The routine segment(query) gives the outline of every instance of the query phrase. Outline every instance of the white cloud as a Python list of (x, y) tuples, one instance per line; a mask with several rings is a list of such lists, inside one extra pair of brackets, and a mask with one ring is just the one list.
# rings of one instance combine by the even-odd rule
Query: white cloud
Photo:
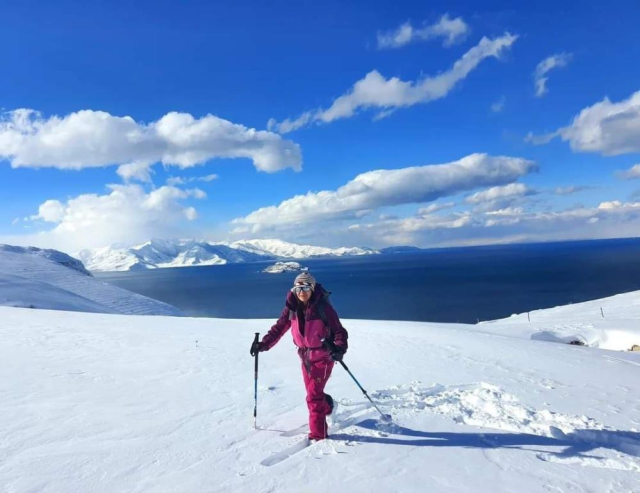
[(388, 116), (389, 111), (399, 108), (412, 106), (419, 103), (425, 103), (445, 97), (450, 91), (485, 59), (489, 57), (497, 58), (517, 40), (518, 36), (506, 32), (504, 36), (491, 40), (485, 37), (479, 43), (464, 54), (450, 69), (435, 76), (407, 82), (395, 77), (387, 79), (374, 69), (362, 79), (356, 82), (349, 92), (337, 98), (329, 108), (306, 112), (293, 120), (287, 119), (279, 123), (272, 119), (268, 122), (268, 128), (284, 134), (313, 123), (329, 123), (335, 120), (354, 116), (358, 111), (371, 108), (380, 110), (379, 116)]
[(505, 96), (503, 96), (500, 98), (495, 102), (491, 105), (491, 111), (494, 113), (501, 113), (504, 109), (506, 103), (506, 99)]
[(501, 199), (505, 199), (518, 198), (536, 193), (525, 185), (520, 183), (513, 183), (506, 185), (493, 187), (473, 194), (466, 198), (467, 203), (476, 204), (493, 201)]
[(512, 183), (507, 185), (494, 187), (472, 194), (466, 198), (466, 202), (475, 205), (474, 212), (485, 212), (489, 213), (493, 211), (506, 210), (515, 203), (522, 203), (525, 197), (537, 194), (538, 192), (520, 183)]
[(534, 145), (542, 145), (547, 144), (553, 140), (554, 138), (558, 136), (558, 132), (554, 132), (541, 135), (536, 135), (530, 132), (525, 136), (524, 141), (530, 143)]
[(369, 223), (353, 225), (345, 231), (345, 240), (374, 246), (407, 244), (423, 246), (453, 246), (504, 243), (530, 241), (541, 241), (636, 236), (640, 223), (640, 202), (624, 202), (614, 200), (589, 208), (582, 207), (550, 212), (528, 212), (519, 206), (490, 212), (456, 212), (445, 214), (417, 215), (405, 218), (374, 221)]
[(210, 182), (215, 180), (218, 179), (218, 175), (216, 174), (209, 174), (209, 175), (198, 177), (197, 176), (196, 181), (206, 182)]
[(265, 226), (284, 226), (288, 228), (314, 221), (353, 217), (358, 211), (373, 210), (381, 207), (434, 201), (438, 198), (481, 187), (510, 183), (522, 176), (537, 170), (536, 164), (525, 159), (501, 156), (495, 157), (484, 154), (473, 154), (456, 161), (444, 164), (405, 168), (393, 170), (376, 170), (361, 174), (343, 186), (334, 191), (311, 192), (284, 201), (277, 206), (263, 207), (242, 218), (233, 221), (239, 227), (251, 226), (253, 231), (263, 230)]
[(439, 38), (443, 38), (443, 46), (448, 47), (464, 40), (468, 34), (470, 30), (468, 26), (461, 17), (451, 19), (448, 14), (444, 14), (439, 21), (431, 25), (426, 25), (421, 28), (413, 28), (409, 22), (404, 23), (395, 30), (378, 34), (377, 39), (379, 49), (398, 48), (408, 44), (413, 41), (428, 40)]
[(30, 217), (29, 220), (41, 220), (46, 222), (50, 222), (57, 223), (61, 221), (64, 216), (64, 208), (62, 204), (57, 200), (48, 200), (39, 206), (39, 210), (38, 214)]
[[(447, 203), (443, 203), (439, 204), (438, 203), (432, 204), (426, 207), (419, 208), (417, 214), (420, 215), (428, 215), (438, 211), (453, 207), (456, 205), (452, 202)], [(391, 218), (388, 216), (384, 218)], [(383, 217), (381, 215), (381, 220)]]
[(63, 117), (53, 116), (47, 119), (34, 110), (20, 109), (3, 114), (0, 118), (0, 159), (8, 159), (13, 167), (53, 167), (63, 169), (76, 169), (120, 165), (118, 172), (124, 179), (149, 179), (148, 168), (153, 163), (159, 162), (184, 168), (195, 166), (215, 158), (247, 158), (252, 160), (255, 167), (260, 171), (273, 172), (286, 168), (301, 169), (302, 162), (300, 146), (272, 132), (251, 129), (211, 115), (196, 119), (191, 114), (172, 112), (149, 124), (139, 123), (127, 116), (118, 117), (102, 111), (84, 110)]
[(628, 180), (631, 179), (636, 179), (640, 178), (640, 164), (636, 164), (627, 170), (617, 172), (616, 174), (619, 178)]
[(569, 186), (565, 187), (557, 187), (553, 190), (553, 194), (563, 196), (570, 195), (595, 188), (591, 186)]
[(545, 59), (538, 64), (534, 73), (534, 80), (536, 95), (537, 97), (541, 97), (548, 92), (546, 85), (548, 79), (547, 74), (555, 68), (565, 67), (572, 59), (572, 54), (566, 53), (559, 53), (551, 56)]
[(218, 174), (210, 174), (210, 175), (195, 177), (188, 177), (188, 178), (176, 176), (177, 177), (171, 177), (167, 179), (166, 183), (173, 186), (178, 185), (182, 185), (187, 183), (200, 182), (210, 182), (218, 179)]
[(188, 199), (204, 199), (207, 195), (197, 188), (185, 190), (176, 187), (166, 186), (147, 192), (139, 185), (108, 185), (109, 193), (103, 195), (91, 194), (84, 194), (66, 201), (48, 200), (40, 206), (38, 215), (29, 219), (55, 223), (53, 229), (16, 239), (21, 244), (30, 244), (61, 249), (70, 253), (84, 248), (99, 247), (115, 243), (133, 243), (155, 237), (170, 237), (178, 235), (183, 231), (185, 224), (197, 218), (197, 210), (182, 203)]
[(578, 152), (597, 152), (608, 156), (640, 152), (640, 90), (627, 99), (617, 103), (612, 103), (608, 98), (582, 110), (573, 120), (570, 126), (561, 128), (555, 132), (540, 136), (535, 136), (530, 133), (525, 140), (534, 144), (544, 144), (559, 136), (564, 141), (568, 141), (572, 150)]
[(186, 179), (182, 177), (178, 176), (176, 177), (170, 177), (166, 180), (166, 184), (170, 186), (176, 186), (183, 185), (187, 183), (187, 179)]
[(117, 170), (117, 174), (126, 182), (136, 180), (147, 183), (152, 183), (151, 174), (152, 172), (151, 167), (153, 163), (142, 161), (136, 161), (134, 162), (120, 165)]
[(603, 202), (598, 205), (598, 209), (609, 210), (618, 209), (622, 207), (623, 205), (620, 201), (616, 200), (612, 201), (607, 201)]

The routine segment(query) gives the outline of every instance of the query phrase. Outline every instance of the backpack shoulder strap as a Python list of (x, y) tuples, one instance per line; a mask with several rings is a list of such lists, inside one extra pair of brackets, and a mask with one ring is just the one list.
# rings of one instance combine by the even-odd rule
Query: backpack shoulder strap
[(318, 302), (317, 306), (317, 310), (320, 317), (326, 326), (329, 327), (328, 320), (325, 311), (325, 301), (326, 300), (322, 299)]
[(334, 333), (333, 329), (328, 322), (328, 319), (326, 315), (325, 308), (325, 303), (329, 303), (328, 296), (331, 293), (326, 293), (319, 301), (317, 305), (317, 310), (320, 317), (325, 325), (329, 330), (329, 338), (332, 342), (334, 338)]

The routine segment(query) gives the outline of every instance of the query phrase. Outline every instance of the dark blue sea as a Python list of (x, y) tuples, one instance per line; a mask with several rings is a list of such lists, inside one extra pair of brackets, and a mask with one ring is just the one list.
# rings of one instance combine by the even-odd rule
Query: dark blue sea
[[(300, 262), (332, 293), (331, 300), (342, 318), (446, 322), (471, 322), (503, 318), (515, 313), (585, 301), (640, 289), (640, 238), (571, 242), (424, 250), (420, 252), (358, 257), (305, 260)], [(265, 274), (260, 271), (274, 262), (166, 269), (137, 272), (95, 274), (98, 278), (121, 287), (171, 304), (183, 310), (187, 315), (226, 318), (277, 318), (284, 304), (284, 298), (293, 281), (295, 273)]]

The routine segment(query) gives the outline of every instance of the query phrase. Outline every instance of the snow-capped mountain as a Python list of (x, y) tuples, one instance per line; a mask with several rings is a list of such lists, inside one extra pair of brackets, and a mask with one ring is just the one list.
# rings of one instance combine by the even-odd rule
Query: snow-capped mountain
[(90, 271), (128, 271), (149, 269), (203, 265), (219, 265), (230, 263), (248, 262), (273, 258), (269, 255), (265, 256), (246, 251), (234, 249), (224, 244), (215, 244), (190, 240), (166, 240), (154, 239), (143, 244), (131, 247), (111, 246), (97, 249), (83, 250), (74, 255), (83, 262)]
[(130, 247), (113, 246), (89, 250), (82, 250), (74, 255), (91, 271), (125, 271), (160, 268), (211, 265), (281, 259), (297, 259), (315, 257), (378, 254), (378, 251), (365, 248), (340, 248), (334, 249), (295, 244), (276, 239), (239, 241), (232, 243), (214, 243), (192, 240), (168, 240), (154, 239), (141, 245)]
[(331, 248), (296, 244), (277, 239), (260, 239), (258, 240), (242, 240), (231, 243), (230, 246), (237, 249), (262, 254), (262, 255), (269, 254), (275, 257), (300, 259), (305, 258), (329, 256), (347, 256), (377, 254), (381, 252), (369, 248), (351, 247)]
[(6, 306), (89, 312), (140, 315), (181, 315), (180, 311), (172, 306), (97, 280), (88, 272), (78, 260), (58, 251), (0, 245), (0, 306)]

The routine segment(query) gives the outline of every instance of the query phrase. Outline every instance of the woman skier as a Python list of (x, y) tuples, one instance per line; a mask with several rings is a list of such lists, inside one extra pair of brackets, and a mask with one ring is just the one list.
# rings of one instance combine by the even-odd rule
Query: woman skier
[[(336, 312), (327, 299), (329, 294), (315, 279), (311, 274), (305, 272), (295, 277), (294, 286), (287, 295), (284, 308), (278, 320), (260, 342), (253, 342), (249, 353), (253, 356), (258, 352), (267, 351), (277, 344), (283, 335), (291, 328), (294, 343), (297, 347), (301, 362), (303, 377), (307, 395), (306, 400), (309, 412), (309, 440), (324, 440), (328, 435), (326, 416), (331, 414), (333, 407), (333, 398), (323, 392), (336, 360), (340, 361), (347, 350), (348, 333), (342, 325)], [(336, 348), (332, 352), (323, 345), (323, 338), (332, 341)]]

